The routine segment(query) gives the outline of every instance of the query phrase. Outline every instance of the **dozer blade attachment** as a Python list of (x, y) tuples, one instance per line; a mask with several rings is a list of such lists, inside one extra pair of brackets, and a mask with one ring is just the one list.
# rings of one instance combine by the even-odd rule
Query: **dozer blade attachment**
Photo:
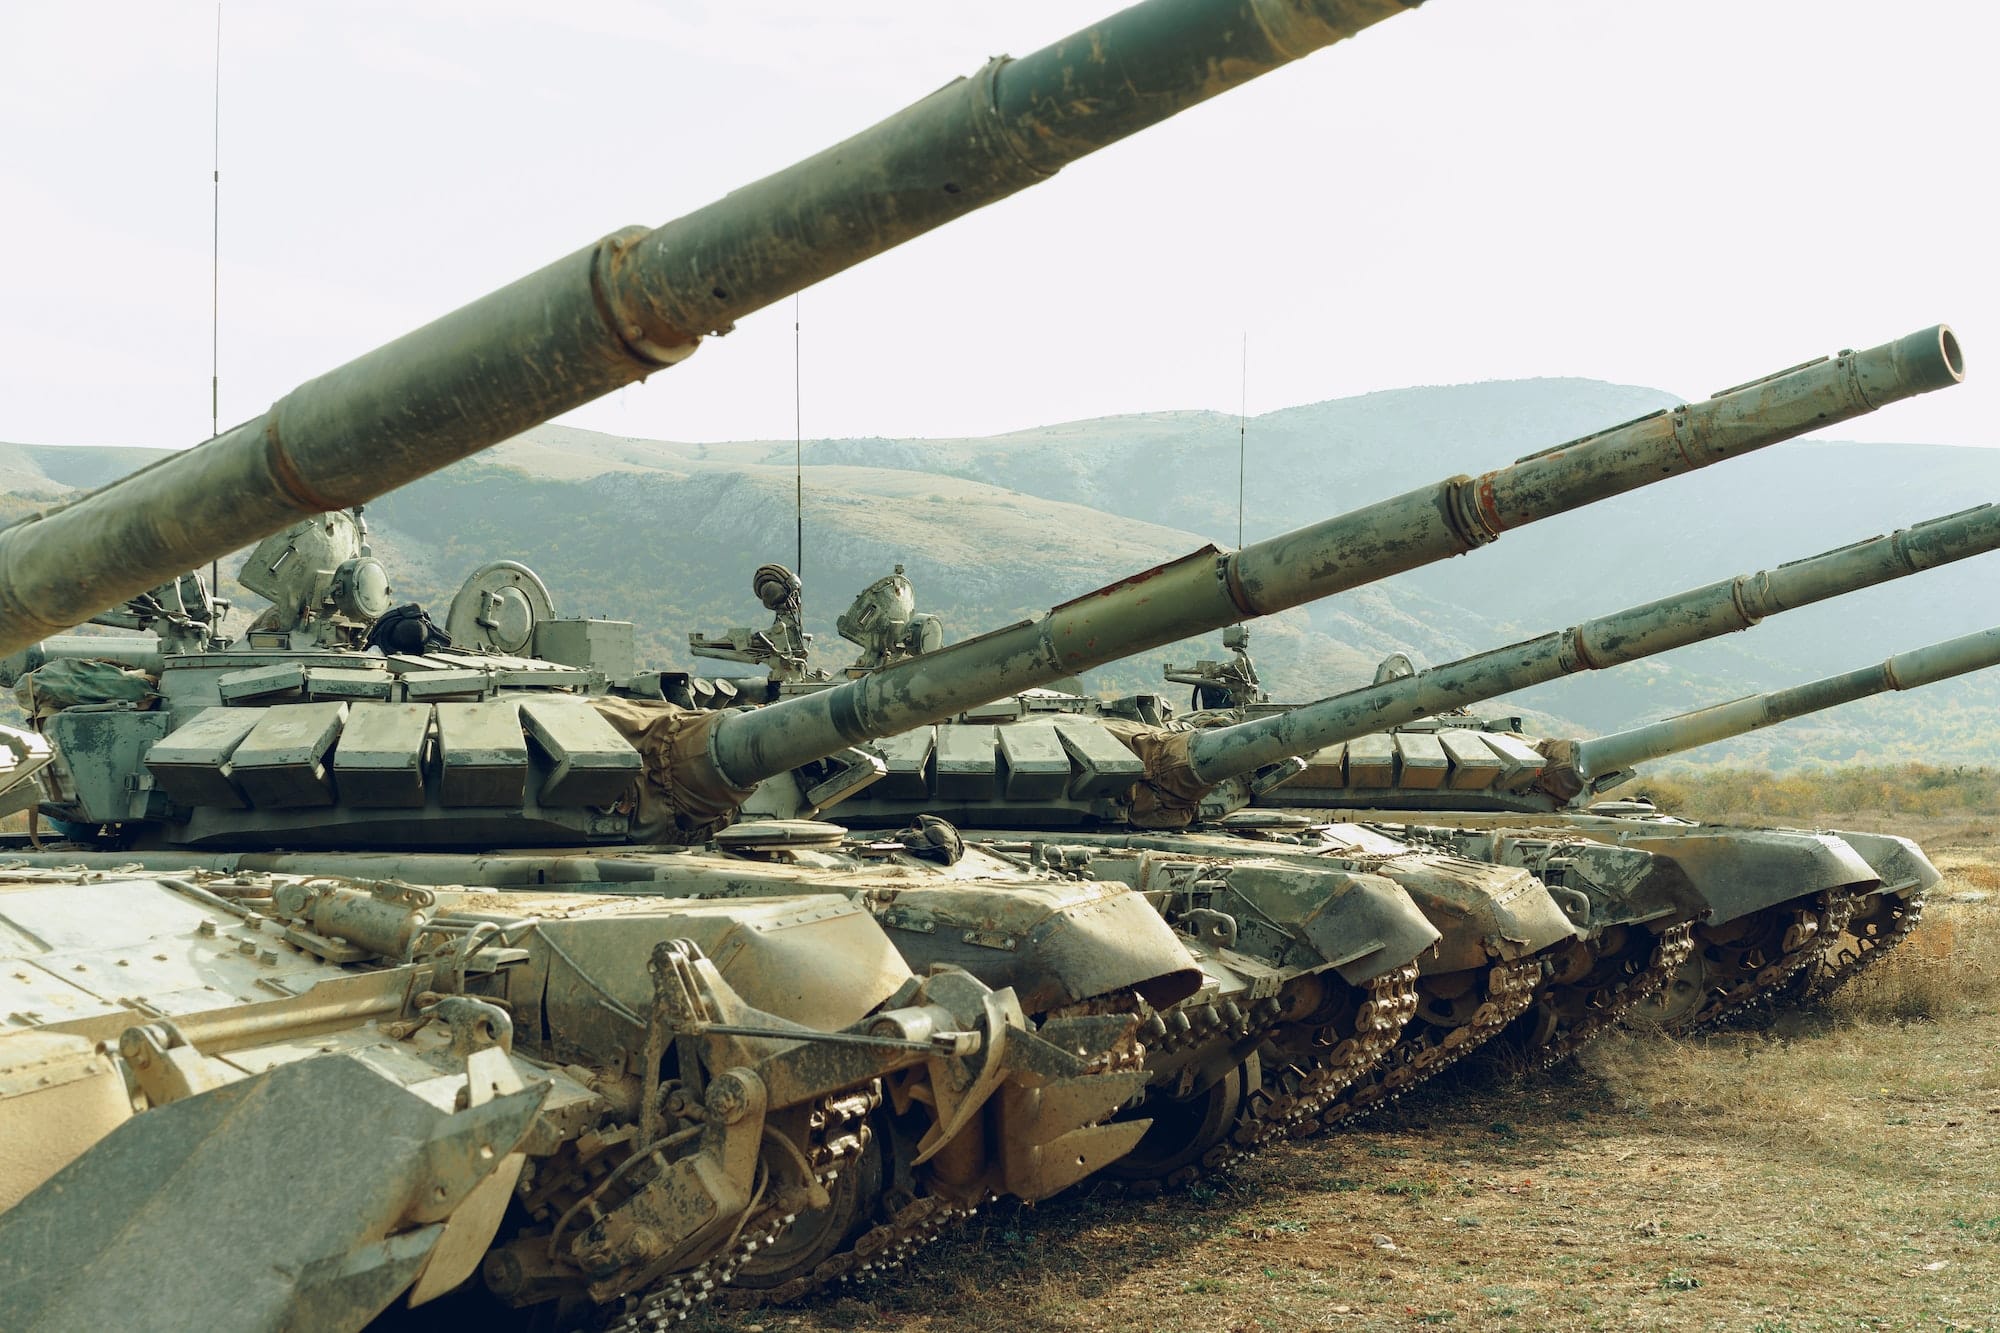
[(1055, 1194), (1132, 1151), (1152, 1123), (1149, 1118), (1097, 1124), (1143, 1090), (1148, 1077), (1142, 1070), (1129, 1073), (1088, 1075), (1032, 1089), (1009, 1084), (1003, 1095), (1001, 1118), (1005, 1145), (1006, 1189), (1031, 1203)]
[(442, 1110), (349, 1057), (305, 1059), (133, 1117), (0, 1218), (0, 1309), (10, 1333), (138, 1326), (164, 1331), (290, 1330), (294, 1333), (361, 1329), (418, 1278), (454, 1211), (507, 1156), (530, 1128), (547, 1089), (538, 1085), (457, 1113)]

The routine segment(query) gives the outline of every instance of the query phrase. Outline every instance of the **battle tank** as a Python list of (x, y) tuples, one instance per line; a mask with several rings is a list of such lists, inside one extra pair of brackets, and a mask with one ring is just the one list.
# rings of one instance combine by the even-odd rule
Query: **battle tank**
[[(1535, 761), (1509, 786), (1474, 794), (1479, 802), (1444, 816), (1461, 828), (1518, 828), (1541, 832), (1557, 827), (1595, 838), (1718, 839), (1725, 845), (1801, 836), (1787, 830), (1724, 828), (1674, 818), (1642, 798), (1593, 802), (1590, 798), (1633, 779), (1636, 765), (1893, 690), (1915, 689), (2000, 664), (2000, 633), (1989, 629), (1894, 656), (1876, 665), (1732, 701), (1631, 729), (1588, 738), (1535, 740), (1522, 736), (1518, 719), (1446, 719), (1469, 730), (1472, 741), (1492, 734), (1515, 746), (1532, 745)], [(1921, 919), (1924, 895), (1941, 877), (1913, 840), (1880, 833), (1836, 830), (1810, 836), (1830, 836), (1854, 848), (1881, 881), (1879, 887), (1861, 895), (1839, 931), (1828, 936), (1797, 975), (1798, 992), (1822, 995), (1882, 959)], [(1679, 1025), (1728, 998), (1698, 964), (1685, 969), (1645, 1014), (1656, 1021)], [(1380, 808), (1392, 805), (1380, 792), (1313, 791), (1313, 801), (1348, 800)]]
[[(999, 1193), (1033, 1199), (1062, 1188), (1145, 1127), (1092, 1128), (1140, 1084), (1122, 1015), (1026, 1023), (1016, 997), (949, 968), (916, 977), (867, 913), (843, 894), (794, 893), (762, 903), (660, 903), (560, 892), (515, 896), (341, 878), (13, 869), (0, 873), (14, 1013), (0, 1041), (0, 1117), (14, 1151), (0, 1174), (0, 1264), (13, 1328), (117, 1326), (137, 1284), (146, 1284), (156, 1326), (355, 1328), (406, 1291), (412, 1305), (446, 1294), (483, 1267), (487, 1288), (511, 1305), (559, 1302), (672, 1316), (731, 1280), (744, 1289), (818, 1281), (898, 1257), (943, 1221)], [(199, 1256), (179, 1282), (159, 1278), (164, 1256)]]
[[(383, 615), (387, 578), (362, 548), (359, 518), (335, 510), (275, 535), (253, 553), (251, 578), (274, 602), (241, 644), (215, 649), (212, 631), (170, 625), (159, 651), (158, 708), (65, 707), (45, 722), (65, 757), (50, 815), (156, 867), (175, 849), (194, 857), (274, 849), (352, 849), (390, 849), (400, 877), (477, 886), (510, 879), (518, 867), (424, 860), (427, 853), (498, 845), (567, 847), (697, 842), (730, 819), (758, 783), (841, 756), (850, 743), (897, 732), (1135, 651), (1462, 551), (1519, 524), (1764, 444), (1829, 409), (1783, 378), (1737, 397), (1553, 450), (1475, 479), (1454, 478), (1228, 555), (1211, 549), (1065, 604), (1041, 618), (750, 712), (692, 712), (637, 698), (621, 664), (570, 666), (435, 646), (420, 617)], [(1411, 1010), (1407, 970), (1428, 929), (1394, 917), (1408, 901), (1381, 891), (1365, 866), (1317, 866), (1319, 896), (1294, 897), (1295, 916), (1274, 910), (1282, 956), (1241, 967), (1206, 991), (1196, 1084), (1244, 1064), (1275, 1023), (1297, 1023), (1310, 1054), (1285, 1063), (1286, 1075), (1307, 1085), (1274, 1098), (1288, 1121), (1308, 1118), (1358, 1076)], [(857, 882), (914, 965), (967, 960), (938, 954), (936, 914), (977, 935), (980, 920), (1039, 912), (1015, 886), (965, 884), (882, 895)], [(461, 633), (486, 635), (492, 646), (531, 646), (540, 595), (522, 568), (485, 570), (462, 597)], [(1842, 362), (1849, 379), (1885, 400), (1938, 382), (1945, 336), (1936, 330)], [(1492, 967), (1471, 967), (1480, 988), (1449, 994), (1451, 1012), (1482, 1033), (1527, 1000), (1537, 964), (1503, 955)], [(1310, 937), (1336, 895), (1344, 930), (1365, 903), (1383, 919), (1351, 954)], [(623, 856), (615, 874), (664, 894), (694, 875), (691, 863)], [(1193, 948), (1225, 875), (1195, 891), (1148, 890), (1182, 904), (1180, 946)], [(851, 755), (841, 773), (789, 779), (813, 809), (874, 774)], [(1104, 1000), (1132, 986), (1095, 975), (1096, 989), (1051, 993), (1051, 1006)], [(1543, 895), (1534, 914), (1561, 939), (1576, 929)], [(600, 626), (550, 624), (556, 638), (590, 647)], [(781, 892), (786, 881), (721, 875), (745, 894)], [(31, 682), (81, 649), (51, 640)], [(1292, 1007), (1278, 993), (1313, 976), (1319, 989)], [(1070, 921), (1094, 904), (1046, 904), (1048, 919)], [(1769, 417), (1754, 431), (1738, 420), (1747, 405)], [(1186, 1038), (1170, 1011), (1145, 1020)], [(1180, 997), (1138, 995), (1157, 1011)]]
[[(1645, 1015), (1677, 1029), (1697, 1026), (1774, 992), (1791, 977), (1821, 994), (1878, 958), (1916, 926), (1924, 892), (1941, 877), (1913, 840), (1875, 832), (1739, 827), (1698, 823), (1665, 815), (1644, 800), (1590, 803), (1590, 797), (1629, 778), (1631, 763), (1684, 750), (1890, 688), (1911, 688), (1988, 665), (1989, 639), (1976, 634), (1895, 658), (1881, 665), (1593, 739), (1539, 739), (1523, 734), (1520, 718), (1452, 712), (1349, 738), (1310, 755), (1304, 771), (1257, 797), (1266, 806), (1349, 810), (1353, 819), (1421, 822), (1441, 830), (1432, 840), (1466, 851), (1561, 836), (1645, 849), (1673, 858), (1716, 909), (1698, 931), (1700, 947)], [(1276, 716), (1287, 708), (1259, 701), (1237, 710)]]
[[(1145, 1122), (1091, 1128), (1138, 1083), (1126, 1011), (1047, 1019), (1061, 1046), (1033, 1047), (1014, 999), (947, 967), (916, 978), (847, 891), (814, 895), (788, 867), (786, 891), (754, 904), (643, 904), (564, 898), (533, 905), (544, 921), (487, 892), (282, 877), (233, 885), (130, 870), (88, 905), (92, 874), (21, 867), (9, 906), (35, 916), (36, 877), (54, 874), (82, 929), (9, 938), (37, 1000), (13, 1013), (6, 1038), (11, 1142), (64, 1167), (6, 1214), (17, 1234), (60, 1237), (79, 1264), (19, 1271), (33, 1247), (8, 1244), (10, 1322), (49, 1327), (113, 1321), (143, 1285), (154, 1324), (353, 1327), (402, 1294), (425, 1300), (465, 1275), (504, 1233), (485, 1267), (509, 1300), (650, 1298), (671, 1313), (733, 1274), (790, 1284), (896, 1254), (926, 1223), (904, 1211), (945, 1195), (1034, 1194), (1088, 1171), (1145, 1132)], [(0, 652), (13, 653), (130, 600), (158, 621), (159, 688), (139, 697), (55, 698), (46, 719), (61, 748), (49, 802), (65, 836), (136, 848), (180, 812), (218, 812), (183, 839), (338, 845), (355, 818), (452, 846), (653, 834), (680, 841), (726, 818), (751, 782), (828, 759), (868, 731), (866, 699), (836, 718), (756, 738), (611, 695), (536, 660), (359, 664), (352, 637), (387, 589), (357, 553), (228, 654), (187, 614), (185, 571), (283, 529), (298, 561), (362, 502), (679, 360), (746, 313), (1050, 174), (1069, 161), (1405, 8), (1386, 3), (1189, 4), (1152, 0), (1021, 61), (999, 60), (845, 143), (658, 230), (621, 232), (293, 392), (260, 417), (80, 501), (0, 530)], [(285, 1264), (239, 1230), (255, 1197), (297, 1222), (296, 1190), (321, 1183), (295, 1156), (314, 1106), (386, 1149), (341, 1158), (356, 1187), (319, 1208)], [(878, 1107), (930, 1123), (874, 1201), (843, 1206), (831, 1162), (868, 1141)], [(817, 920), (859, 934), (829, 951), (874, 973), (821, 988), (751, 943)], [(1121, 962), (1163, 945), (1105, 999), (1198, 980), (1177, 940), (1145, 910)], [(145, 986), (56, 978), (42, 965), (105, 940), (153, 975)], [(215, 1277), (209, 1247), (243, 1261), (229, 1303), (162, 1290), (158, 1266)], [(177, 1197), (190, 1153), (223, 1160), (196, 1197)], [(779, 1013), (760, 1011), (724, 975), (739, 958)], [(223, 954), (276, 969), (223, 986), (215, 968)], [(1008, 1134), (999, 1105), (1016, 1098), (1019, 1124), (1084, 1132)], [(599, 913), (650, 921), (556, 929), (549, 922)], [(452, 1029), (449, 1059), (424, 1048), (435, 1023)], [(225, 687), (264, 713), (242, 730)], [(452, 833), (423, 836), (433, 797)], [(515, 1014), (524, 1055), (504, 1058)]]
[[(1026, 694), (881, 743), (891, 776), (853, 796), (841, 813), (847, 823), (891, 826), (921, 809), (964, 822), (974, 840), (1035, 856), (1137, 850), (1217, 857), (1276, 855), (1280, 841), (1317, 863), (1377, 870), (1409, 889), (1446, 941), (1424, 966), (1418, 1019), (1383, 1069), (1313, 1112), (1330, 1121), (1407, 1086), (1508, 1025), (1534, 1001), (1528, 1040), (1543, 1059), (1558, 1057), (1631, 1011), (1687, 961), (1694, 923), (1713, 933), (1766, 904), (1704, 892), (1679, 862), (1642, 847), (1609, 848), (1577, 837), (1466, 838), (1426, 831), (1399, 843), (1381, 826), (1314, 829), (1308, 845), (1265, 824), (1248, 840), (1225, 829), (1168, 833), (1200, 820), (1229, 822), (1231, 811), (1292, 773), (1288, 766), (1335, 737), (1360, 737), (1386, 709), (1420, 717), (1440, 695), (1473, 700), (1520, 686), (1509, 682), (1611, 664), (1745, 627), (1767, 614), (1993, 546), (1992, 515), (1972, 513), (1849, 555), (1842, 552), (1674, 598), (1423, 676), (1416, 695), (1394, 682), (1262, 723), (1199, 731), (1163, 727), (1165, 701), (1149, 696), (1106, 702), (1048, 690)], [(900, 571), (865, 590), (840, 626), (864, 651), (848, 675), (864, 674), (894, 653), (916, 656), (914, 596)], [(1751, 386), (1773, 392), (1800, 421), (1845, 397), (1855, 364), (1813, 363)], [(1948, 383), (1956, 378), (1956, 349), (1947, 332), (1935, 330), (1862, 356), (1879, 361), (1929, 351), (1915, 382)], [(1257, 687), (1238, 628), (1235, 663), (1199, 668), (1207, 702)], [(1499, 867), (1532, 868), (1564, 896), (1568, 918), (1543, 894), (1533, 910), (1504, 876), (1479, 884)], [(1740, 431), (1773, 429), (1730, 391), (1703, 405)], [(1846, 848), (1824, 839), (1805, 851), (1835, 863), (1845, 885), (1868, 872)], [(801, 672), (775, 672), (761, 692), (781, 695), (819, 688)], [(1806, 939), (1834, 923), (1837, 899), (1819, 916), (1798, 924)], [(1588, 442), (1618, 448), (1624, 433), (1615, 429)], [(1265, 1065), (1289, 1073), (1295, 1066), (1267, 1049)], [(759, 682), (736, 682), (730, 697), (759, 694)], [(755, 631), (738, 628), (721, 641), (748, 645)], [(1137, 826), (1143, 834), (1105, 834), (1105, 826)], [(697, 653), (717, 641), (695, 635)]]

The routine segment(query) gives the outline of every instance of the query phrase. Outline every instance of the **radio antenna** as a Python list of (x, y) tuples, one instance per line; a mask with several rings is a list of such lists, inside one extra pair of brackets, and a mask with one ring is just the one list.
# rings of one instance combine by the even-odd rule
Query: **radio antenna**
[(803, 584), (804, 569), (803, 552), (802, 416), (801, 375), (801, 331), (800, 296), (794, 295), (794, 394), (795, 416), (795, 472), (796, 572)]
[[(211, 439), (219, 435), (219, 243), (220, 71), (222, 44), (222, 3), (218, 0), (216, 8), (212, 136), (212, 193), (211, 226), (212, 239), (211, 292)], [(211, 595), (219, 595), (219, 560), (211, 560)]]
[(1242, 335), (1239, 389), (1239, 482), (1237, 547), (1241, 550), (1244, 540), (1244, 504), (1247, 446), (1247, 331)]
[(212, 217), (211, 328), (211, 438), (219, 434), (219, 209), (220, 71), (222, 32), (222, 5), (218, 0), (216, 15), (214, 68), (212, 164)]

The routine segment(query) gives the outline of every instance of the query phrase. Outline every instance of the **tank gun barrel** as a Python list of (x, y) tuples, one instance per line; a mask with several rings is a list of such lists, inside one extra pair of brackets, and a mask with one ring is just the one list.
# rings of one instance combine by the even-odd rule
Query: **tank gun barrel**
[(1212, 546), (1058, 606), (1039, 618), (952, 645), (847, 684), (724, 719), (714, 732), (709, 753), (727, 782), (741, 788), (851, 745), (945, 719), (964, 709), (1171, 642), (1315, 600), (1489, 544), (1504, 531), (1742, 454), (1962, 379), (1962, 354), (1952, 330), (1940, 324), (1871, 349), (1812, 361), (1722, 393), (1551, 448), (1475, 478), (1457, 476), (1229, 553)]
[(1416, 5), (1418, 0), (1146, 0), (1020, 60), (997, 59), (867, 130), (655, 230), (624, 229), (294, 390), (261, 416), (65, 507), (0, 532), (0, 656), (83, 621), (126, 598), (316, 513), (349, 507), (390, 491), (685, 358), (705, 335), (726, 333), (739, 318), (980, 207), (1040, 182), (1073, 160)]
[(2000, 506), (1988, 504), (1757, 573), (1723, 580), (1517, 644), (1344, 693), (1279, 715), (1194, 734), (1186, 757), (1194, 778), (1211, 785), (1323, 747), (1583, 671), (1600, 669), (1684, 647), (1754, 626), (1767, 617), (2000, 547)]
[(1892, 656), (1881, 663), (1792, 687), (1745, 697), (1634, 728), (1576, 742), (1573, 764), (1582, 781), (1628, 769), (1641, 762), (1685, 751), (1885, 692), (1913, 689), (2000, 664), (2000, 628), (1992, 628)]

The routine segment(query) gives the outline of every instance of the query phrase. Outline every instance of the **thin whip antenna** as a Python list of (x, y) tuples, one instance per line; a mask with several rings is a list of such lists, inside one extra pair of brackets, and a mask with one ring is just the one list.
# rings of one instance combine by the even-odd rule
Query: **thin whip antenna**
[(214, 71), (212, 171), (211, 372), (211, 439), (219, 434), (219, 220), (220, 72), (222, 37), (222, 5), (218, 0), (216, 15)]
[(1242, 337), (1242, 343), (1239, 388), (1239, 489), (1237, 547), (1241, 550), (1244, 540), (1244, 503), (1247, 445), (1247, 330)]
[(796, 572), (802, 583), (804, 574), (803, 551), (802, 419), (801, 372), (801, 339), (800, 296), (794, 295), (794, 389), (795, 411), (795, 468)]
[[(222, 3), (218, 0), (216, 11), (213, 103), (212, 174), (211, 361), (211, 439), (219, 435), (219, 199), (221, 57), (222, 45)], [(210, 595), (220, 595), (219, 560), (211, 560)]]

